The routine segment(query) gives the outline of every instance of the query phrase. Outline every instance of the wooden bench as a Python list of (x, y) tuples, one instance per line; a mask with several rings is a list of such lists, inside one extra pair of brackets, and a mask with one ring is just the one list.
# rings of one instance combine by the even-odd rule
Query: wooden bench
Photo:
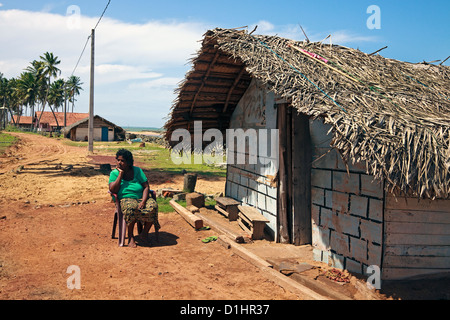
[(242, 228), (250, 234), (253, 240), (260, 240), (263, 238), (265, 225), (270, 221), (262, 215), (259, 210), (253, 207), (245, 206), (238, 206), (239, 213), (238, 222), (241, 228)]
[(225, 197), (217, 197), (216, 199), (216, 203), (217, 203), (215, 207), (217, 211), (218, 211), (227, 217), (231, 221), (237, 221), (239, 213), (238, 205), (241, 203), (231, 198)]

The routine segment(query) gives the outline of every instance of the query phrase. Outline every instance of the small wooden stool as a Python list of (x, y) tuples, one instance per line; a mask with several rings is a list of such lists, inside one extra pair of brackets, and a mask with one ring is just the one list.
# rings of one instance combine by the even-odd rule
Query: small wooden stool
[(239, 214), (239, 218), (238, 222), (241, 227), (252, 235), (252, 240), (260, 240), (263, 238), (265, 225), (270, 221), (262, 215), (259, 210), (253, 207), (247, 206), (238, 206)]
[(231, 221), (237, 221), (239, 213), (238, 205), (241, 203), (231, 198), (225, 197), (218, 197), (215, 199), (217, 204), (216, 204), (215, 208), (221, 213), (225, 215)]

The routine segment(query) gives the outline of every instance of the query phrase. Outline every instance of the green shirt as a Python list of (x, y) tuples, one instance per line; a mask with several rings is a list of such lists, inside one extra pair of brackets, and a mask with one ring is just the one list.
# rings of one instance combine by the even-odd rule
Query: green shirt
[[(148, 180), (141, 168), (133, 166), (134, 176), (133, 180), (129, 181), (122, 179), (121, 182), (120, 189), (118, 193), (118, 199), (128, 198), (137, 199), (142, 199), (144, 187), (143, 189), (142, 183), (147, 182)], [(111, 183), (117, 180), (119, 173), (118, 169), (114, 169), (110, 174), (109, 183)]]

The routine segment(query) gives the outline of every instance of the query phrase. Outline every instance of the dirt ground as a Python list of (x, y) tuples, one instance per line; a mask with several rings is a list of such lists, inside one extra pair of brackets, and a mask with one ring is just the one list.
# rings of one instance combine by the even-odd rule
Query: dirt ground
[[(58, 140), (35, 135), (14, 133), (21, 140), (0, 159), (0, 300), (241, 300), (302, 300), (308, 297), (288, 291), (257, 268), (217, 242), (204, 243), (200, 240), (216, 234), (213, 230), (196, 231), (176, 212), (159, 214), (161, 228), (159, 242), (150, 234), (150, 245), (140, 244), (137, 249), (117, 247), (117, 239), (111, 239), (114, 205), (110, 200), (107, 187), (108, 175), (100, 171), (99, 164), (107, 163), (114, 164), (114, 157), (97, 154), (89, 155), (86, 148), (71, 147)], [(401, 282), (386, 285), (385, 294), (377, 294), (378, 299), (449, 299), (450, 279), (419, 282)], [(171, 176), (144, 168), (152, 189), (168, 188), (181, 189), (183, 185), (183, 176)], [(197, 190), (209, 194), (224, 191), (225, 182), (223, 178), (211, 177), (198, 177)], [(79, 266), (81, 290), (68, 290), (68, 280), (72, 275), (71, 266)], [(277, 249), (262, 248), (267, 255), (271, 249)], [(335, 285), (338, 290), (344, 286)]]
[[(29, 134), (13, 134), (20, 138), (20, 143), (11, 149), (0, 161), (0, 233), (0, 300), (108, 300), (113, 299), (144, 300), (296, 300), (304, 298), (287, 291), (262, 274), (260, 270), (215, 242), (205, 244), (201, 240), (215, 234), (212, 230), (196, 231), (177, 213), (160, 214), (161, 229), (159, 242), (150, 234), (151, 246), (139, 246), (135, 249), (117, 247), (117, 239), (111, 239), (114, 206), (107, 194), (108, 176), (102, 173), (89, 157), (85, 148), (70, 147), (57, 140)], [(183, 177), (170, 178), (159, 174), (146, 170), (152, 189), (166, 187), (181, 188), (183, 183)], [(200, 177), (197, 187), (205, 193), (222, 192), (224, 185), (223, 179), (209, 181)], [(81, 278), (81, 290), (68, 290), (68, 279), (74, 274), (66, 272), (70, 266), (79, 266)]]

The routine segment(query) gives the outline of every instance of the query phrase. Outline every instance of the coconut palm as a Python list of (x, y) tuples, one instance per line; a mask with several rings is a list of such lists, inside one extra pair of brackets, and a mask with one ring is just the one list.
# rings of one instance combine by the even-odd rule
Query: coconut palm
[(74, 76), (73, 75), (66, 81), (69, 101), (72, 103), (72, 114), (74, 111), (74, 106), (75, 100), (76, 102), (75, 96), (80, 95), (80, 90), (83, 90), (81, 86), (84, 84), (82, 83), (81, 82), (80, 77)]
[[(53, 55), (53, 53), (46, 52), (43, 56), (40, 56), (42, 64), (42, 73), (43, 77), (47, 80), (46, 92), (42, 107), (42, 111), (39, 118), (38, 123), (40, 120), (44, 111), (48, 98), (51, 82), (52, 77), (56, 78), (62, 71), (57, 67), (61, 62), (57, 57)], [(56, 121), (58, 128), (59, 124), (57, 118), (51, 106), (50, 108)]]

